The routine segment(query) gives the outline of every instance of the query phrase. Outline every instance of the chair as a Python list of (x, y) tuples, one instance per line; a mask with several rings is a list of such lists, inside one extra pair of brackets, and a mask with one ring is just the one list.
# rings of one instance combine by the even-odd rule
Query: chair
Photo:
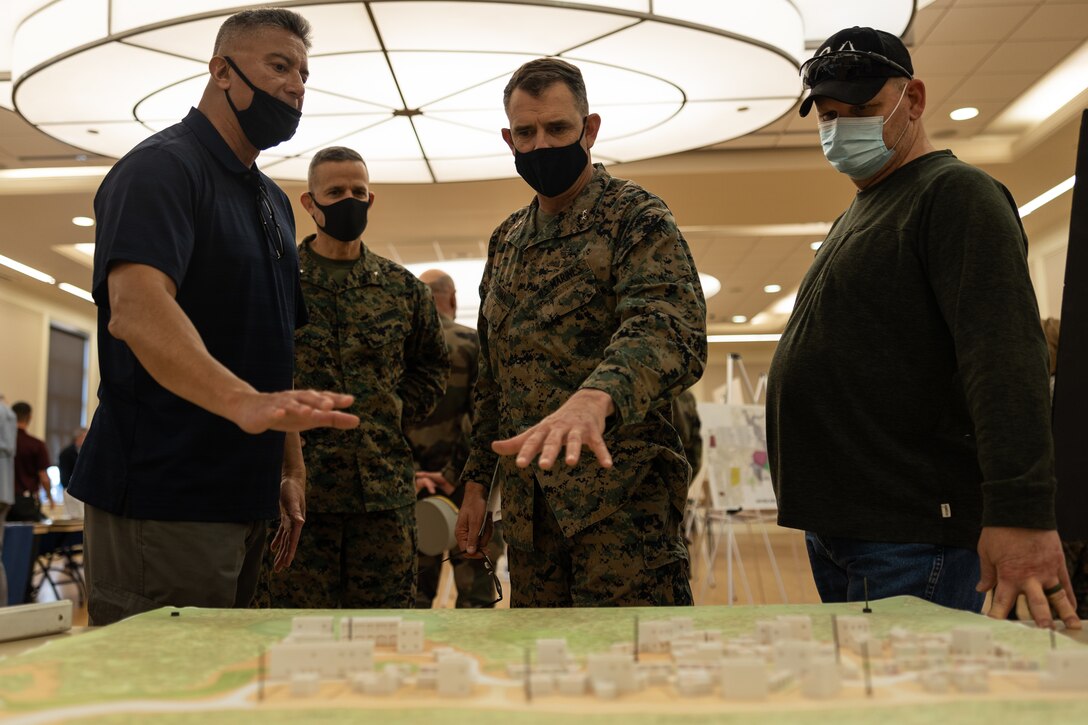
[(43, 534), (39, 540), (38, 550), (35, 565), (35, 573), (42, 577), (33, 591), (32, 601), (36, 599), (41, 586), (48, 582), (56, 600), (62, 599), (57, 585), (69, 583), (76, 585), (78, 593), (78, 603), (81, 607), (86, 597), (86, 587), (82, 571), (83, 539), (83, 531), (72, 532), (51, 532)]
[(32, 567), (34, 536), (34, 523), (6, 523), (3, 528), (3, 548), (2, 559), (7, 576), (8, 590), (8, 605), (16, 605), (31, 601), (28, 597)]

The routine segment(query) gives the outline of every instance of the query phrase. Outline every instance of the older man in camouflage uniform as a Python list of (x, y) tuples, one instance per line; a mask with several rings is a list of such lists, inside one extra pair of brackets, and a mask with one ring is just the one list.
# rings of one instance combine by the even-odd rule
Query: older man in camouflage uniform
[[(690, 473), (670, 413), (671, 399), (699, 379), (706, 360), (705, 303), (693, 260), (666, 204), (633, 183), (612, 177), (588, 157), (602, 119), (589, 111), (580, 71), (566, 62), (551, 57), (529, 62), (514, 73), (503, 95), (510, 126), (502, 135), (514, 154), (516, 169), (538, 194), (531, 204), (510, 216), (492, 235), (481, 290), (481, 357), (471, 455), (462, 477), (467, 489), (457, 526), (459, 542), (472, 555), (485, 540), (485, 497), (494, 480), (502, 483), (503, 525), (508, 544), (513, 606), (690, 605), (686, 548), (679, 533)], [(598, 461), (581, 460), (581, 446), (588, 446)], [(553, 467), (560, 450), (565, 449), (564, 466)]]
[(427, 417), (443, 393), (449, 362), (439, 320), (428, 288), (403, 267), (373, 253), (360, 241), (373, 200), (366, 165), (357, 152), (340, 146), (318, 151), (309, 168), (309, 188), (300, 201), (316, 222), (318, 233), (303, 240), (299, 252), (302, 283), (311, 323), (296, 333), (296, 387), (320, 386), (352, 391), (356, 401), (351, 410), (362, 420), (358, 430), (304, 433), (303, 450), (308, 474), (307, 511), (293, 569), (276, 573), (267, 570), (268, 595), (266, 603), (274, 607), (333, 608), (412, 608), (415, 596), (416, 533), (412, 455), (402, 429)]
[[(430, 416), (424, 421), (406, 429), (416, 467), (416, 488), (419, 495), (445, 495), (459, 506), (462, 502), (464, 488), (457, 483), (468, 456), (472, 413), (472, 397), (478, 373), (479, 343), (476, 331), (455, 321), (457, 306), (456, 289), (453, 279), (443, 271), (432, 268), (419, 276), (430, 289), (439, 314), (451, 364), (445, 394)], [(452, 560), (458, 608), (486, 608), (494, 605), (496, 594), (491, 577), (481, 559), (456, 557)], [(438, 591), (440, 557), (420, 554), (416, 607), (429, 609)], [(491, 541), (491, 548), (496, 549), (496, 541)], [(497, 557), (498, 551), (493, 551), (492, 560)]]

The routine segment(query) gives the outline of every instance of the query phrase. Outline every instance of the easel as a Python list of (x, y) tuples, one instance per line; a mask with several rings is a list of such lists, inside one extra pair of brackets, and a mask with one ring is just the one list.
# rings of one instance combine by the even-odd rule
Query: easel
[[(735, 594), (734, 561), (748, 604), (754, 604), (752, 591), (736, 538), (734, 526), (742, 522), (746, 525), (749, 535), (753, 535), (753, 514), (757, 523), (764, 523), (759, 511), (742, 514), (743, 506), (731, 496), (730, 486), (737, 482), (722, 480), (732, 472), (720, 469), (722, 462), (717, 458), (714, 438), (711, 436), (707, 466), (707, 503), (702, 516), (702, 535), (696, 534), (703, 554), (705, 575), (701, 590), (701, 600), (705, 601), (707, 588), (716, 586), (714, 567), (723, 534), (725, 538), (727, 591), (727, 605), (732, 606)], [(724, 404), (733, 404), (734, 380), (737, 373), (751, 404), (760, 404), (766, 389), (766, 374), (761, 373), (754, 389), (740, 354), (731, 352), (727, 361), (727, 377)], [(788, 598), (774, 552), (766, 528), (761, 526), (761, 534), (782, 603), (788, 603)], [(756, 574), (762, 592), (762, 575), (757, 567)], [(692, 519), (698, 529), (699, 516)]]

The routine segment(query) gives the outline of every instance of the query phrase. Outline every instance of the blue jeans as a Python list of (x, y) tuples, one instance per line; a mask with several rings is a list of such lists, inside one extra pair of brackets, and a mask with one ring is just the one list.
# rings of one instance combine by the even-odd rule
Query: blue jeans
[(869, 600), (905, 595), (914, 596), (946, 607), (980, 613), (985, 594), (976, 592), (975, 587), (980, 577), (978, 552), (968, 549), (927, 544), (872, 542), (848, 538), (824, 536), (806, 531), (806, 542), (815, 583), (823, 602), (864, 601), (866, 579)]

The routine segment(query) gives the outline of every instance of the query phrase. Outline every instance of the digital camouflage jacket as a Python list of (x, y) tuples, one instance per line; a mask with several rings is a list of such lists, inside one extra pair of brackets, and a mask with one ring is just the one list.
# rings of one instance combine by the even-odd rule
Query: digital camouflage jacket
[[(509, 543), (525, 550), (532, 547), (533, 486), (538, 482), (566, 537), (607, 517), (629, 500), (654, 466), (666, 482), (673, 505), (684, 511), (689, 471), (678, 436), (671, 423), (670, 400), (699, 379), (706, 361), (705, 303), (693, 259), (668, 207), (658, 198), (629, 181), (612, 177), (599, 164), (590, 182), (568, 209), (538, 225), (537, 201), (511, 215), (491, 236), (481, 291), (482, 304), (479, 325), (481, 356), (471, 454), (461, 479), (490, 487), (493, 481), (501, 483), (504, 533)], [(568, 468), (561, 459), (551, 471), (516, 468), (512, 456), (501, 460), (489, 449), (492, 441), (508, 438), (541, 421), (583, 386), (609, 392), (615, 407), (604, 436), (615, 463), (612, 469), (602, 469), (587, 448), (577, 466)]]
[(307, 472), (307, 510), (325, 513), (346, 513), (389, 510), (415, 502), (414, 476), (411, 451), (402, 428), (426, 418), (442, 395), (450, 366), (438, 316), (428, 287), (401, 266), (363, 248), (363, 254), (340, 285), (314, 260), (309, 244), (304, 241), (299, 251), (302, 284), (310, 322), (295, 333), (295, 387), (346, 392), (356, 397), (349, 411), (361, 417), (358, 429), (345, 431), (323, 428), (302, 432), (303, 451)]

